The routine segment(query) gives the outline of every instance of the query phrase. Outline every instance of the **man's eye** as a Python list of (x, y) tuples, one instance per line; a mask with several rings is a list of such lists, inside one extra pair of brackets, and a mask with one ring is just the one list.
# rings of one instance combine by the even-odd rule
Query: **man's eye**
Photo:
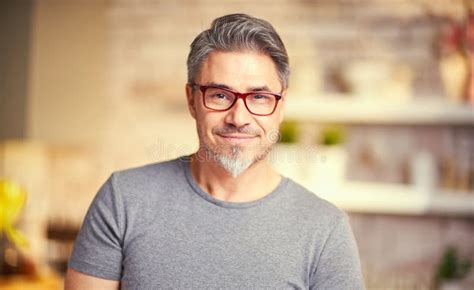
[(216, 92), (211, 95), (211, 97), (212, 99), (222, 101), (228, 101), (232, 99), (232, 98), (228, 93), (222, 92)]
[(252, 99), (260, 101), (266, 101), (271, 99), (272, 98), (268, 95), (260, 94), (255, 94), (257, 95), (254, 95), (253, 94)]
[(227, 95), (226, 95), (222, 93), (217, 93), (213, 96), (218, 99), (223, 99), (227, 98)]

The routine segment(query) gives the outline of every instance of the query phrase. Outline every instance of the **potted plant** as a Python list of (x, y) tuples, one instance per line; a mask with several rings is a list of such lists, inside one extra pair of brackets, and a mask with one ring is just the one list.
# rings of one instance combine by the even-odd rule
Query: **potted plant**
[(445, 251), (436, 273), (435, 281), (435, 285), (437, 289), (444, 290), (456, 290), (467, 289), (463, 283), (463, 279), (468, 275), (470, 271), (472, 266), (471, 262), (468, 258), (460, 259), (457, 252), (455, 248), (450, 246)]
[(317, 144), (315, 154), (309, 159), (308, 171), (306, 174), (307, 183), (313, 188), (326, 191), (333, 191), (341, 186), (345, 179), (347, 157), (347, 153), (344, 144), (346, 136), (345, 130), (342, 126), (330, 125), (322, 128), (317, 137)]
[(293, 179), (297, 181), (301, 181), (301, 173), (302, 161), (304, 158), (301, 153), (300, 146), (297, 145), (299, 132), (299, 127), (297, 121), (284, 121), (280, 126), (279, 131), (268, 138), (274, 138), (277, 142), (272, 151), (270, 160), (275, 169), (285, 176)]

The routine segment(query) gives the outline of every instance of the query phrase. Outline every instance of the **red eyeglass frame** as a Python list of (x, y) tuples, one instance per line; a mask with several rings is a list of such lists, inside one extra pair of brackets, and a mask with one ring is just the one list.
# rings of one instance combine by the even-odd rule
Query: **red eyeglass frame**
[[(202, 99), (204, 107), (210, 110), (220, 112), (227, 111), (232, 108), (239, 98), (243, 99), (245, 107), (251, 114), (259, 116), (268, 116), (273, 114), (277, 107), (279, 102), (282, 98), (283, 95), (265, 91), (257, 91), (244, 93), (240, 93), (229, 89), (217, 86), (207, 86), (196, 84), (188, 84), (192, 87), (198, 87), (202, 94)], [(206, 105), (205, 100), (205, 93), (208, 88), (212, 88), (219, 89), (229, 92), (235, 95), (236, 97), (230, 106), (226, 109), (221, 110), (210, 108)], [(247, 105), (246, 98), (251, 95), (256, 93), (263, 93), (268, 94), (274, 96), (276, 100), (275, 105), (273, 109), (270, 113), (266, 114), (257, 114), (252, 112)]]

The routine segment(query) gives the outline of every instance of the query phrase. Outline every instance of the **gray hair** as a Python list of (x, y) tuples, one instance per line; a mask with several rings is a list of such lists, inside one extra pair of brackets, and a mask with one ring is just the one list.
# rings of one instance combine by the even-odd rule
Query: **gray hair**
[(247, 50), (260, 52), (270, 56), (275, 65), (282, 85), (284, 89), (288, 88), (290, 70), (289, 65), (289, 59), (284, 45), (281, 39), (271, 24), (265, 20), (256, 18), (245, 14), (230, 14), (218, 18), (213, 21), (210, 28), (200, 33), (194, 40), (191, 45), (191, 49), (187, 59), (188, 83), (194, 83), (203, 63), (207, 58), (210, 52), (215, 51), (226, 51), (224, 52)]

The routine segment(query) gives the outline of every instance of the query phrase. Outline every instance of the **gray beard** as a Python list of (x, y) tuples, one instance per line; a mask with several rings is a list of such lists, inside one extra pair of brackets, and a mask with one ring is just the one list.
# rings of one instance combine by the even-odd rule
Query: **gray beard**
[(206, 144), (204, 147), (209, 157), (217, 161), (217, 163), (233, 177), (235, 178), (239, 176), (243, 172), (256, 162), (264, 159), (271, 150), (271, 148), (267, 148), (263, 153), (258, 155), (254, 159), (245, 158), (245, 156), (242, 156), (242, 149), (238, 146), (232, 146), (230, 157), (224, 153), (220, 153), (213, 150), (208, 146)]

